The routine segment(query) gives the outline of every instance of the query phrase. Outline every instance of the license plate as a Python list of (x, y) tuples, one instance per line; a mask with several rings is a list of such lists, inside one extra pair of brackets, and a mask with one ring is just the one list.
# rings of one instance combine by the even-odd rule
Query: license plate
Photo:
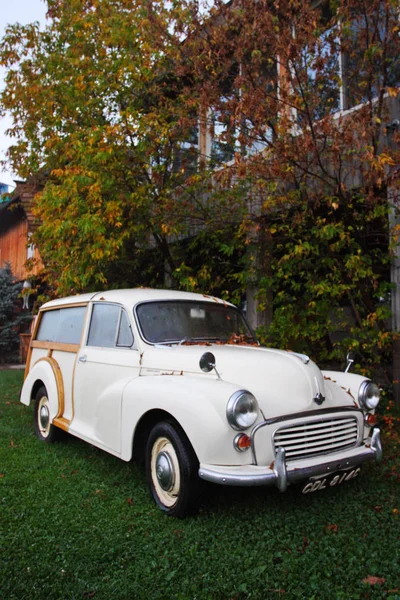
[(346, 471), (331, 475), (318, 478), (310, 478), (307, 483), (303, 486), (302, 493), (305, 494), (311, 493), (339, 485), (345, 482), (353, 479), (358, 476), (360, 472), (360, 467), (355, 469)]

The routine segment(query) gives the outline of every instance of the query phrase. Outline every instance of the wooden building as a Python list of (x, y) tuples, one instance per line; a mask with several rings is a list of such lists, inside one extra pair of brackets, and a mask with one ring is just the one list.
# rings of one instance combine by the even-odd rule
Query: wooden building
[[(8, 201), (0, 203), (0, 268), (4, 267), (6, 263), (10, 263), (13, 275), (19, 281), (29, 280), (29, 278), (38, 274), (42, 267), (40, 256), (38, 250), (29, 243), (30, 237), (35, 230), (35, 219), (31, 211), (32, 204), (35, 193), (37, 193), (37, 187), (31, 184), (18, 182)], [(28, 259), (33, 259), (33, 267), (29, 270), (26, 263)]]

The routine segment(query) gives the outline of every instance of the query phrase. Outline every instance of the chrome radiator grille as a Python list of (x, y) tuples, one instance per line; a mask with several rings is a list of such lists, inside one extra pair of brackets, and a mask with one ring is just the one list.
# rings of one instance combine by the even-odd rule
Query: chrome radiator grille
[(358, 422), (356, 417), (331, 418), (318, 421), (303, 422), (287, 427), (283, 427), (277, 430), (274, 435), (274, 444), (275, 452), (280, 447), (285, 448), (286, 460), (293, 460), (302, 458), (311, 457), (332, 452), (344, 450), (357, 444), (358, 438)]

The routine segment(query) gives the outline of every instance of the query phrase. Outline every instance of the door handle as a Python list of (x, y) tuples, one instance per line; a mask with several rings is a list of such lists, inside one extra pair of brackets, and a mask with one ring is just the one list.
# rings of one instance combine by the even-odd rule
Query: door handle
[(78, 360), (79, 360), (79, 362), (85, 363), (87, 360), (87, 356), (85, 355), (81, 355), (83, 356), (80, 356)]

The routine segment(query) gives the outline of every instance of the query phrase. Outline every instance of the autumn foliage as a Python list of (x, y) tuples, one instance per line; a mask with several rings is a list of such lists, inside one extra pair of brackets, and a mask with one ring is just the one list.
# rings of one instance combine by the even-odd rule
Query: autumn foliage
[[(326, 363), (339, 362), (349, 348), (360, 351), (360, 363), (390, 382), (387, 364), (392, 342), (390, 327), (390, 259), (396, 236), (391, 237), (387, 188), (392, 183), (398, 161), (397, 131), (390, 121), (398, 97), (400, 44), (397, 2), (390, 0), (338, 0), (316, 4), (296, 0), (211, 2), (206, 6), (193, 1), (163, 3), (138, 0), (49, 0), (48, 23), (42, 32), (37, 25), (9, 27), (1, 46), (0, 62), (9, 69), (1, 106), (13, 116), (10, 162), (22, 177), (37, 176), (44, 186), (36, 201), (36, 213), (41, 222), (36, 236), (52, 287), (59, 294), (117, 285), (164, 284), (164, 272), (174, 287), (213, 292), (240, 302), (249, 286), (258, 290), (259, 309), (267, 315), (259, 333), (264, 342), (306, 352)], [(213, 140), (207, 145), (197, 143), (202, 135)]]

